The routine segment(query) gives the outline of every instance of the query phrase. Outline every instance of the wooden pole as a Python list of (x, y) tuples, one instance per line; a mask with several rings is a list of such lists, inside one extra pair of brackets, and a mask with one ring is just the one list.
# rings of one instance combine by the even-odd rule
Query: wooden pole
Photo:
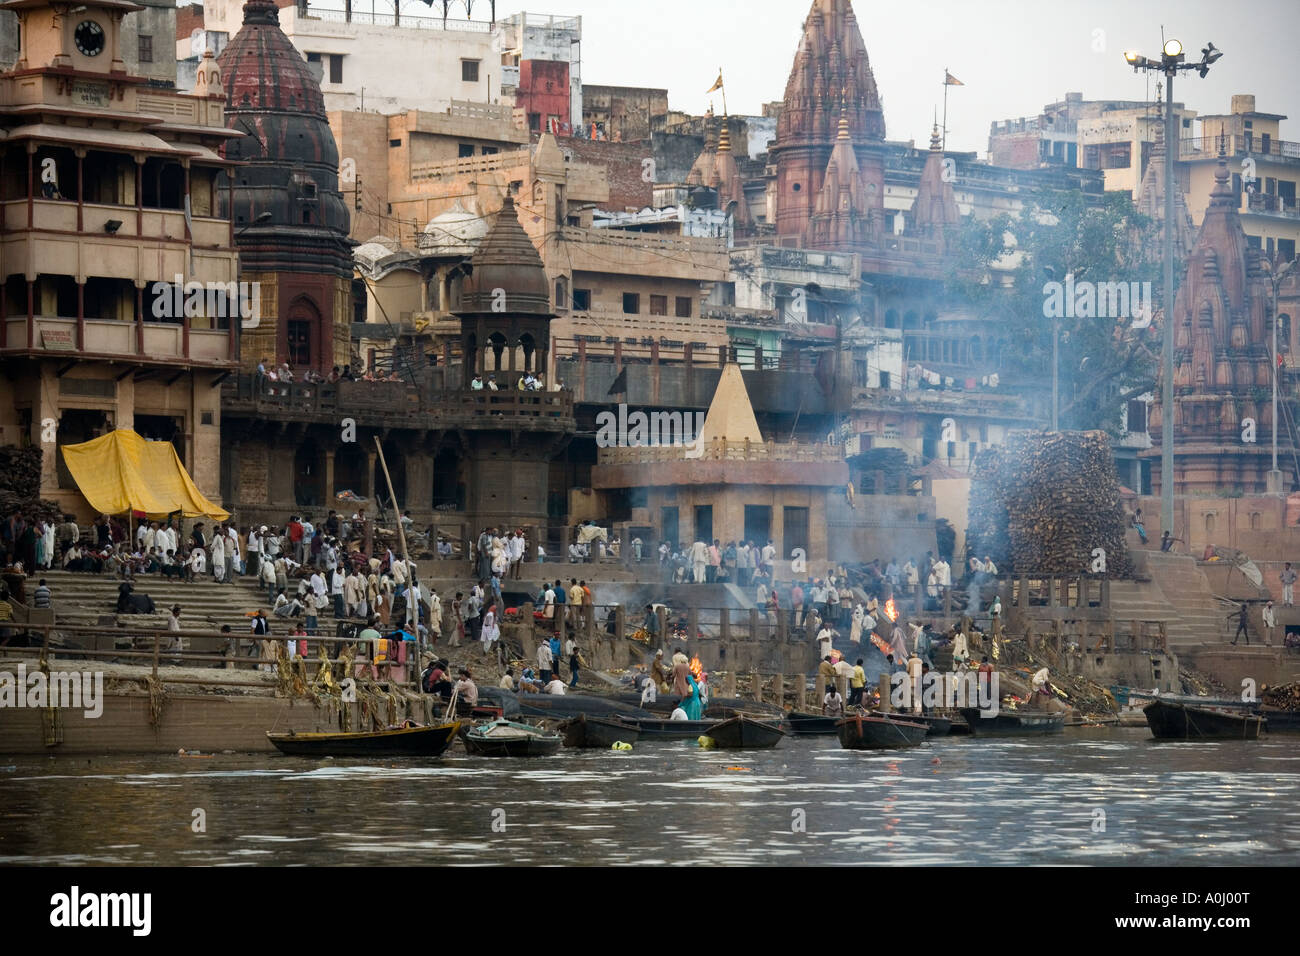
[[(415, 631), (418, 638), (418, 608), (414, 607), (414, 603), (411, 596), (412, 588), (413, 569), (408, 558), (407, 544), (401, 519), (402, 513), (395, 496), (390, 474), (379, 437), (375, 435), (374, 439), (379, 459), (395, 512), (402, 560), (406, 569), (407, 588), (406, 597), (406, 623), (409, 623), (413, 612), (415, 616)], [(411, 670), (418, 681), (419, 664), (418, 653), (419, 639), (414, 642), (417, 649), (415, 665)]]

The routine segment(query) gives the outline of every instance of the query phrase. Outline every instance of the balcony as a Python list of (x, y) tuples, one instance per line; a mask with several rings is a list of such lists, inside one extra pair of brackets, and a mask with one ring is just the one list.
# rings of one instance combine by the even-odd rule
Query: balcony
[(188, 328), (180, 324), (123, 320), (86, 319), (79, 321), (74, 317), (37, 316), (32, 319), (30, 330), (27, 317), (9, 317), (4, 319), (2, 353), (24, 353), (32, 357), (128, 359), (144, 364), (186, 364), (226, 366), (236, 362), (234, 339), (230, 331)]
[[(1300, 142), (1269, 139), (1266, 143), (1260, 136), (1229, 134), (1222, 138), (1225, 154), (1230, 157), (1249, 156), (1266, 159), (1276, 162), (1291, 163), (1300, 162)], [(1219, 136), (1207, 136), (1180, 139), (1179, 159), (1187, 161), (1214, 159), (1218, 156), (1220, 141)]]
[(574, 429), (573, 396), (569, 391), (472, 390), (442, 387), (442, 378), (427, 371), (417, 376), (418, 385), (401, 382), (276, 383), (243, 373), (223, 385), (222, 404), (224, 414), (238, 417), (336, 424), (345, 416), (363, 426), (420, 429), (466, 428), (565, 432)]
[(1271, 216), (1288, 219), (1300, 219), (1300, 206), (1295, 198), (1288, 198), (1273, 194), (1257, 194), (1246, 195), (1245, 208), (1241, 211), (1252, 214)]

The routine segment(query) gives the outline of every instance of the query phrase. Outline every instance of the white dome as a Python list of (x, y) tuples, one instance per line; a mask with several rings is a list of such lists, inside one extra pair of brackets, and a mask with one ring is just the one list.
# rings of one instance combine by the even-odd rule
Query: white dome
[(457, 199), (451, 208), (430, 220), (418, 238), (418, 249), (426, 255), (455, 257), (472, 255), (488, 232), (487, 219), (466, 210)]

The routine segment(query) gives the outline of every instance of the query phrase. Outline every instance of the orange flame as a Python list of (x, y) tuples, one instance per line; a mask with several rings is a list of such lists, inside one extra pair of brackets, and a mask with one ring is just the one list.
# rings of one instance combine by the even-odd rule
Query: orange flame
[(897, 620), (898, 614), (895, 603), (894, 598), (890, 597), (886, 602), (884, 608), (884, 612), (891, 622)]
[(702, 664), (697, 655), (691, 659), (689, 665), (690, 671), (697, 681), (700, 679), (703, 673)]

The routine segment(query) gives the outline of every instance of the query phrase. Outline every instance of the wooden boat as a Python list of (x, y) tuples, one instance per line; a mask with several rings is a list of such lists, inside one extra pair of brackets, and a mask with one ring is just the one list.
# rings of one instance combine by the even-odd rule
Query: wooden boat
[(639, 727), (633, 722), (622, 719), (582, 714), (562, 722), (557, 729), (563, 735), (565, 748), (598, 748), (609, 749), (615, 742), (636, 743), (640, 733)]
[(892, 712), (885, 714), (875, 713), (915, 723), (924, 723), (928, 729), (928, 736), (934, 737), (941, 736), (946, 736), (954, 732), (954, 721), (951, 717), (934, 714), (918, 714), (902, 712)]
[(991, 711), (968, 707), (958, 710), (969, 726), (971, 734), (977, 736), (1004, 736), (1043, 735), (1063, 733), (1065, 721), (1065, 711), (1055, 712), (1044, 711), (1000, 709), (992, 716), (987, 716)]
[(526, 757), (554, 755), (562, 746), (564, 738), (560, 735), (547, 732), (527, 724), (504, 720), (497, 720), (490, 723), (475, 726), (464, 735), (467, 753), (481, 756)]
[(641, 741), (652, 740), (666, 740), (695, 739), (701, 736), (710, 736), (712, 729), (720, 722), (716, 720), (678, 720), (651, 718), (640, 718), (635, 721), (639, 730)]
[(753, 749), (774, 747), (786, 734), (778, 725), (757, 720), (741, 715), (717, 722), (704, 736), (711, 739), (715, 747), (727, 749)]
[(1264, 726), (1265, 719), (1257, 715), (1156, 699), (1143, 709), (1154, 738), (1162, 740), (1196, 740), (1257, 739)]
[(816, 714), (795, 711), (791, 711), (785, 716), (789, 726), (789, 733), (794, 736), (835, 735), (837, 731), (837, 724), (840, 718), (823, 716)]
[(1265, 718), (1264, 731), (1269, 734), (1282, 733), (1286, 734), (1295, 733), (1300, 733), (1300, 711), (1289, 711), (1268, 707), (1264, 707), (1259, 710), (1259, 715)]
[(288, 755), (322, 757), (355, 756), (394, 757), (437, 757), (445, 751), (461, 727), (460, 721), (454, 721), (442, 724), (369, 732), (325, 733), (267, 733), (268, 740), (281, 752)]
[(836, 722), (837, 733), (842, 749), (874, 749), (901, 748), (918, 746), (928, 734), (930, 728), (925, 724), (878, 714), (868, 715), (856, 714)]

